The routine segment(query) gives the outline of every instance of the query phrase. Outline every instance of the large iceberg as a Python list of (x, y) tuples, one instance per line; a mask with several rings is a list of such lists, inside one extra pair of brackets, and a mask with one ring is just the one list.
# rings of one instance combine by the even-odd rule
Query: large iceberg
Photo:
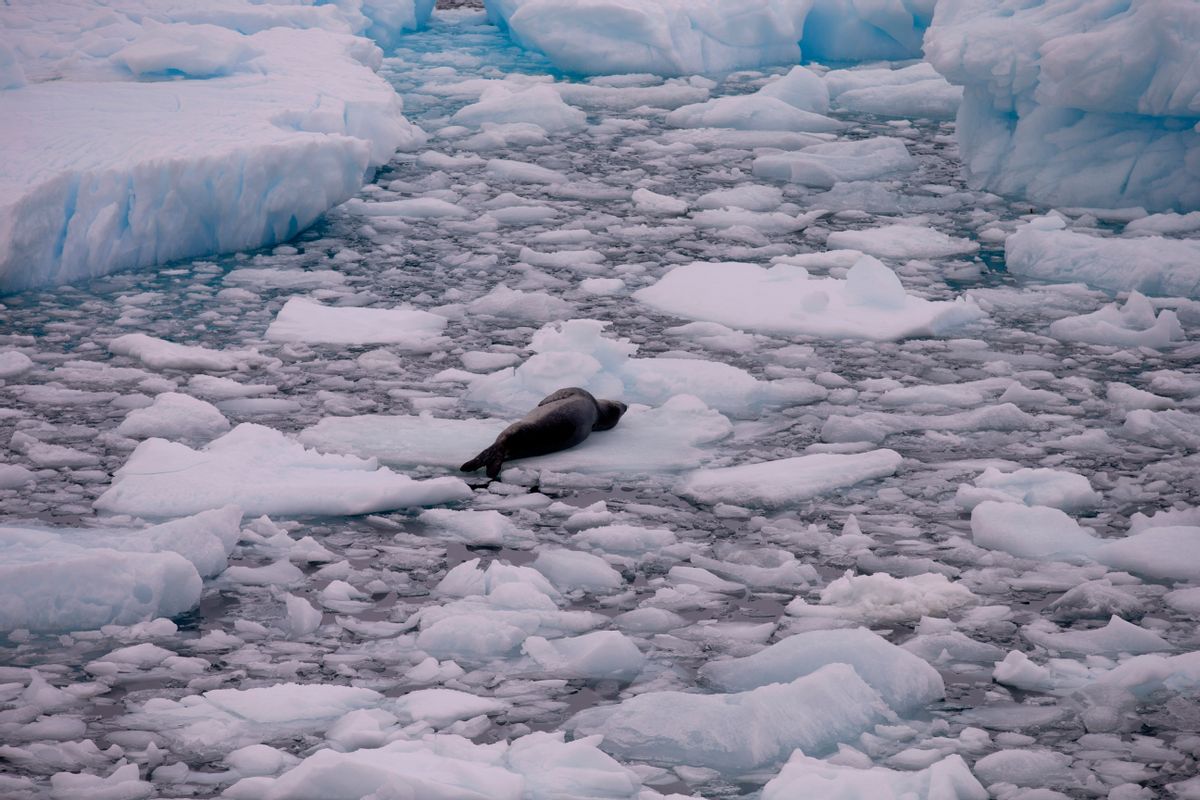
[(916, 58), (921, 56), (922, 36), (932, 16), (936, 0), (884, 0), (867, 3), (842, 0), (576, 0), (484, 0), (490, 20), (507, 30), (518, 45), (544, 53), (559, 70), (583, 74), (648, 73), (667, 75), (725, 72), (741, 68), (799, 63), (803, 46), (805, 57), (833, 61)]
[(966, 88), (958, 116), (958, 138), (965, 167), (974, 185), (1057, 205), (1103, 207), (1141, 206), (1151, 210), (1200, 208), (1200, 65), (1194, 55), (1200, 43), (1200, 6), (1190, 0), (1133, 0), (1129, 3), (1082, 0), (1030, 3), (1025, 0), (959, 0), (939, 3), (925, 40), (925, 56), (941, 74)]
[(379, 48), (356, 33), (369, 31), (386, 39), (404, 27), (416, 27), (430, 3), (340, 3), (335, 7), (225, 0), (200, 7), (163, 0), (132, 0), (118, 9), (85, 0), (6, 3), (0, 22), (8, 64), (0, 68), (0, 139), (6, 146), (0, 169), (0, 292), (61, 283), (187, 257), (268, 245), (291, 237), (358, 190), (369, 171), (387, 162), (397, 149), (422, 145), (426, 135), (405, 120), (397, 93), (375, 72), (382, 62)]

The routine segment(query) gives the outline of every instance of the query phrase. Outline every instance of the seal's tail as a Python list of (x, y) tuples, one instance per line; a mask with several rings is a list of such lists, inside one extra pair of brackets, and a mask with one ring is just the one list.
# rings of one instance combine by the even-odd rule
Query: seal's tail
[(499, 445), (493, 444), (485, 449), (474, 458), (463, 464), (459, 469), (464, 472), (472, 472), (486, 465), (486, 473), (489, 478), (494, 479), (498, 476), (505, 456), (503, 449)]

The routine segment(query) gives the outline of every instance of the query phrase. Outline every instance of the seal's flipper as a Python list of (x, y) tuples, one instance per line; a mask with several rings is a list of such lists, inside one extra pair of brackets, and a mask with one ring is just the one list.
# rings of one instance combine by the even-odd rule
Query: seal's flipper
[(503, 448), (497, 444), (493, 444), (485, 449), (474, 458), (463, 464), (459, 469), (463, 472), (472, 472), (486, 465), (486, 474), (490, 479), (494, 479), (498, 476), (506, 455)]

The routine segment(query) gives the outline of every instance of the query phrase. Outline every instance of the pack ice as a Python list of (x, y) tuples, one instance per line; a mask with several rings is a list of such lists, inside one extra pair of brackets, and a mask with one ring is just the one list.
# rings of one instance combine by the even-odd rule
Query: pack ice
[(956, 129), (964, 165), (974, 185), (1055, 205), (1117, 208), (1139, 206), (1153, 211), (1200, 209), (1200, 72), (1193, 54), (1200, 36), (1200, 7), (1189, 0), (1141, 0), (1125, 4), (1079, 0), (1034, 4), (1018, 0), (965, 0), (938, 4), (925, 40), (925, 56), (948, 80), (965, 88)]
[(10, 61), (0, 80), (0, 137), (6, 144), (0, 171), (0, 292), (67, 282), (186, 257), (269, 245), (289, 238), (358, 190), (371, 169), (387, 162), (397, 148), (418, 146), (426, 136), (404, 118), (396, 92), (376, 74), (382, 54), (364, 33), (390, 40), (398, 31), (423, 25), (433, 5), (429, 0), (407, 0), (390, 4), (357, 1), (328, 5), (227, 0), (201, 6), (135, 0), (102, 13), (83, 0), (7, 4), (0, 23)]

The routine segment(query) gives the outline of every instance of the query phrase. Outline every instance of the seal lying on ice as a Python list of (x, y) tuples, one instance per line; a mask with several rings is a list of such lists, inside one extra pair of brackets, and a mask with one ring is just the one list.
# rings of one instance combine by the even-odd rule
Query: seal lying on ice
[(542, 400), (534, 410), (502, 431), (493, 444), (460, 467), (463, 472), (471, 472), (485, 466), (488, 478), (496, 478), (504, 461), (547, 454), (572, 447), (584, 441), (592, 432), (613, 429), (626, 409), (627, 405), (619, 401), (599, 400), (581, 388), (571, 387), (557, 390)]

